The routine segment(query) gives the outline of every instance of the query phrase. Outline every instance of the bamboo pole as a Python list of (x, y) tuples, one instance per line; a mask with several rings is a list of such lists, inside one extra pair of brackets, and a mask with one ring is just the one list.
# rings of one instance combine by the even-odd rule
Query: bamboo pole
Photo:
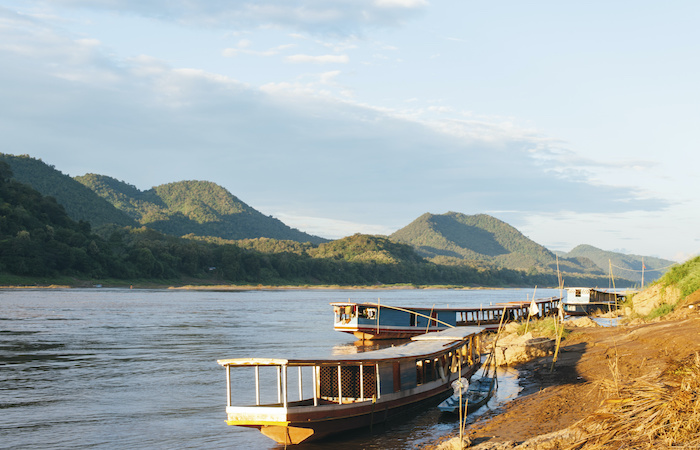
[(415, 314), (418, 316), (434, 320), (436, 322), (447, 326), (451, 328), (455, 328), (455, 326), (440, 320), (436, 318), (433, 318), (424, 314), (414, 311), (398, 307), (385, 305), (381, 306), (377, 303), (367, 303), (368, 305), (377, 306), (378, 308), (378, 315), (379, 313), (379, 308), (385, 308), (392, 309), (404, 312)]

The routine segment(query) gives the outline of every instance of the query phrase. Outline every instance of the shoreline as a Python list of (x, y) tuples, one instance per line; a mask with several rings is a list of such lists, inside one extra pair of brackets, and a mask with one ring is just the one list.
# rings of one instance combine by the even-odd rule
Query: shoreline
[[(641, 324), (629, 324), (612, 327), (574, 328), (562, 345), (559, 358), (551, 372), (552, 356), (543, 357), (533, 361), (515, 366), (521, 377), (519, 382), (523, 389), (519, 395), (498, 409), (489, 411), (467, 424), (465, 435), (472, 448), (481, 450), (579, 448), (577, 442), (598, 439), (597, 435), (590, 435), (590, 429), (607, 429), (605, 423), (598, 423), (612, 403), (610, 399), (623, 396), (622, 392), (640, 382), (664, 385), (676, 383), (675, 375), (683, 365), (700, 354), (700, 342), (697, 338), (700, 327), (700, 314), (697, 308), (683, 308), (664, 318)], [(459, 449), (459, 438), (452, 433), (422, 448), (426, 450), (446, 450)], [(611, 393), (610, 386), (615, 386), (618, 391)]]
[[(440, 285), (369, 285), (365, 286), (361, 285), (346, 286), (340, 285), (233, 285), (210, 285), (206, 284), (200, 285), (194, 284), (176, 285), (168, 284), (160, 285), (149, 283), (118, 284), (106, 283), (96, 283), (89, 285), (85, 283), (79, 284), (41, 284), (31, 285), (16, 284), (0, 285), (0, 290), (5, 289), (9, 290), (16, 289), (129, 289), (193, 290), (198, 291), (219, 291), (282, 290), (453, 290), (457, 291), (464, 290), (495, 290), (518, 289), (531, 289), (531, 286), (507, 287)], [(541, 289), (551, 289), (546, 286)]]

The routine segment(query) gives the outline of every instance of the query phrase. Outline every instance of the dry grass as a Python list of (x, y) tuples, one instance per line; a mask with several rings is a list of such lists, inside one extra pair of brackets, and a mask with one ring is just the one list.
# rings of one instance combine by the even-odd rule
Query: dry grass
[(638, 379), (622, 386), (616, 376), (603, 382), (602, 387), (608, 393), (609, 397), (597, 412), (577, 424), (584, 432), (585, 437), (569, 448), (580, 449), (700, 448), (700, 355), (696, 354), (667, 373), (663, 380)]

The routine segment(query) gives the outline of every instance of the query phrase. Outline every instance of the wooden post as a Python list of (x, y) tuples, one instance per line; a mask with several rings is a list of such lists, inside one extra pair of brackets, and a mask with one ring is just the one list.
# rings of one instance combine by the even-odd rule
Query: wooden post
[(256, 401), (256, 405), (260, 405), (260, 384), (259, 367), (257, 364), (255, 367), (255, 387)]
[(363, 366), (364, 365), (360, 364), (359, 369), (359, 375), (360, 381), (359, 379), (360, 391), (360, 399), (363, 400), (364, 400), (364, 395), (363, 376)]
[(381, 395), (380, 391), (381, 389), (380, 376), (379, 363), (375, 364), (376, 384), (376, 398), (379, 399)]
[(313, 388), (314, 406), (318, 406), (318, 371), (320, 370), (318, 366), (313, 366), (312, 377)]
[(338, 390), (338, 398), (339, 404), (342, 404), (342, 380), (341, 369), (341, 365), (338, 365), (337, 375), (338, 379), (337, 378)]
[(282, 403), (281, 381), (281, 366), (277, 366), (277, 403)]
[(284, 408), (287, 408), (288, 402), (287, 381), (287, 365), (283, 365), (282, 376), (282, 384), (283, 404)]
[(232, 400), (230, 372), (230, 365), (226, 365), (226, 373), (227, 393), (227, 406), (231, 406), (232, 404)]
[(303, 394), (302, 375), (302, 366), (298, 366), (298, 378), (299, 386), (299, 399), (300, 401), (303, 400)]

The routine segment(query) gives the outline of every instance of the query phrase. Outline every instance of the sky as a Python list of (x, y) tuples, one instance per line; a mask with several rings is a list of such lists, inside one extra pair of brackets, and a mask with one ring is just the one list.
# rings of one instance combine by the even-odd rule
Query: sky
[(389, 235), (425, 213), (489, 214), (508, 223), (550, 250), (568, 251), (580, 243), (619, 252), (683, 261), (700, 253), (700, 125), (700, 26), (700, 2), (693, 0), (615, 2), (390, 0), (20, 0), (0, 0), (0, 153), (37, 157), (71, 177), (93, 172), (115, 178), (142, 189), (183, 180), (214, 181), (252, 207), (305, 232), (331, 239), (361, 233)]

